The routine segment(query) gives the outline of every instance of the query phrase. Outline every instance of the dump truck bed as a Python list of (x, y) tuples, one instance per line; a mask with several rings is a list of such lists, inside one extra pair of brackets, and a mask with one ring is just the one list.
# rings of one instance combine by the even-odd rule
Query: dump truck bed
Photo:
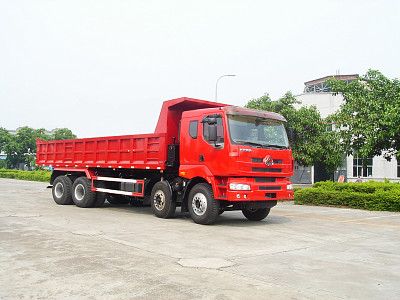
[(183, 97), (164, 102), (160, 114), (154, 134), (144, 134), (88, 138), (68, 140), (49, 141), (37, 140), (36, 164), (40, 166), (50, 166), (54, 168), (78, 168), (82, 169), (93, 168), (119, 168), (142, 169), (153, 169), (164, 170), (166, 167), (168, 144), (175, 144), (179, 136), (179, 123), (181, 118), (182, 112), (190, 110), (227, 106), (224, 104), (211, 102), (192, 98)]
[(165, 169), (167, 155), (166, 134), (157, 133), (153, 134), (128, 135), (78, 139), (49, 141), (37, 140), (37, 165), (42, 166), (51, 166), (54, 168), (61, 168), (66, 167), (71, 168), (108, 168), (153, 169)]

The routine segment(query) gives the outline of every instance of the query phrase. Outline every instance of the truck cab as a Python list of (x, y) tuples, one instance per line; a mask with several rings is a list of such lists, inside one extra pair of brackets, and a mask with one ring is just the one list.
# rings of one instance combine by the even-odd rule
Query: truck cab
[(179, 143), (180, 153), (179, 176), (194, 182), (204, 181), (211, 185), (214, 198), (219, 201), (220, 211), (242, 209), (256, 210), (261, 209), (270, 209), (280, 200), (293, 199), (293, 189), (289, 178), (293, 172), (293, 159), (284, 124), (286, 120), (279, 114), (231, 106), (223, 106), (225, 107), (201, 109), (183, 112), (180, 126)]

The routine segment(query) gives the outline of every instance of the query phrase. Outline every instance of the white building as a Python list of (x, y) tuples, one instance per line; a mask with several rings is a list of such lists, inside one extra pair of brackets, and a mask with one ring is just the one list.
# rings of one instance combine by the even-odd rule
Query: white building
[[(343, 166), (336, 171), (333, 177), (336, 181), (340, 175), (344, 175), (347, 181), (354, 181), (359, 177), (365, 180), (375, 180), (380, 181), (387, 179), (394, 181), (400, 181), (400, 165), (394, 157), (390, 162), (381, 156), (377, 156), (372, 158), (362, 159), (358, 157), (349, 156), (344, 158)], [(309, 106), (314, 105), (319, 111), (322, 117), (324, 118), (338, 110), (343, 102), (343, 98), (342, 94), (334, 95), (331, 93), (329, 88), (326, 84), (327, 79), (334, 77), (339, 80), (350, 81), (355, 79), (359, 75), (337, 75), (335, 76), (328, 76), (311, 81), (305, 82), (304, 92), (296, 97), (300, 102), (302, 106)], [(304, 167), (295, 165), (295, 175), (292, 181), (299, 183), (313, 183), (324, 177), (321, 173), (317, 166), (309, 167)]]

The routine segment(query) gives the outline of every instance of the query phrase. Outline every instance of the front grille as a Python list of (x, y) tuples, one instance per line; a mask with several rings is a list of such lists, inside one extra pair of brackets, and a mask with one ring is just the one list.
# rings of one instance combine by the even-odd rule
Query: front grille
[[(252, 162), (255, 163), (263, 163), (263, 158), (252, 158)], [(275, 164), (282, 164), (283, 160), (282, 162), (282, 159), (274, 159), (273, 162)]]
[(261, 183), (270, 182), (276, 182), (276, 178), (274, 177), (255, 177), (255, 182)]
[(252, 158), (252, 162), (255, 163), (262, 163), (263, 161), (263, 159), (261, 158)]
[(253, 167), (252, 170), (254, 172), (267, 172), (278, 173), (282, 172), (282, 169), (280, 168), (267, 168)]
[(279, 186), (259, 186), (259, 190), (281, 190), (281, 187)]

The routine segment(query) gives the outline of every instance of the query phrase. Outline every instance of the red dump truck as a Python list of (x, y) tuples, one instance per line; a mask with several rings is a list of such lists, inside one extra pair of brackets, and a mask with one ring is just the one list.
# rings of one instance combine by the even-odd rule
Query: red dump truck
[(37, 165), (53, 167), (50, 183), (54, 202), (62, 205), (74, 203), (77, 207), (97, 207), (103, 205), (106, 200), (111, 204), (136, 203), (140, 200), (145, 206), (150, 204), (154, 214), (161, 218), (170, 218), (174, 216), (177, 205), (184, 212), (189, 212), (194, 222), (201, 224), (212, 224), (223, 211), (241, 210), (246, 218), (253, 221), (259, 221), (265, 218), (278, 200), (293, 200), (293, 191), (290, 177), (293, 173), (293, 160), (285, 128), (285, 119), (279, 114), (254, 110), (213, 102), (183, 97), (164, 102), (160, 114), (154, 134), (144, 134), (48, 141), (37, 140)]

